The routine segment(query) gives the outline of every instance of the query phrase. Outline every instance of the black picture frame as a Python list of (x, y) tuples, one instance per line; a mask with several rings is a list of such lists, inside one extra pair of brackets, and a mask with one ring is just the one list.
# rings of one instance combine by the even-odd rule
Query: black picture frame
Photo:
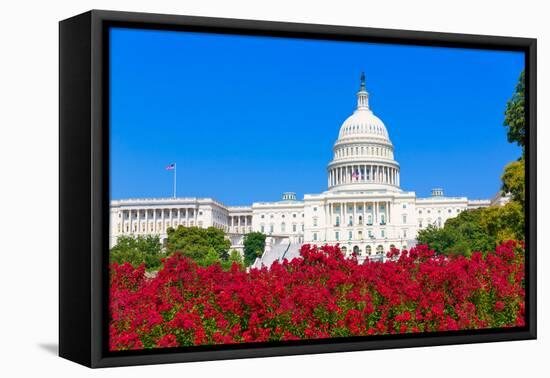
[[(536, 179), (536, 39), (382, 29), (214, 18), (93, 10), (60, 22), (59, 83), (59, 157), (59, 204), (59, 352), (60, 356), (89, 367), (100, 367), (289, 355), (488, 342), (535, 339), (537, 334), (536, 265)], [(194, 31), (331, 40), (356, 41), (497, 50), (521, 51), (525, 53), (526, 81), (526, 202), (526, 326), (521, 328), (397, 335), (290, 342), (159, 349), (128, 352), (108, 352), (108, 300), (109, 176), (109, 136), (108, 29), (111, 25), (152, 29)]]

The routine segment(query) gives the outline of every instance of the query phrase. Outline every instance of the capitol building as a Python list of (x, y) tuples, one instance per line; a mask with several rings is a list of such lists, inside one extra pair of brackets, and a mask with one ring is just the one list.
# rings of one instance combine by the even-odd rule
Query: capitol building
[(374, 113), (369, 104), (369, 94), (366, 90), (364, 74), (362, 75), (355, 110), (342, 124), (332, 151), (332, 158), (327, 167), (327, 190), (318, 194), (306, 194), (301, 200), (292, 192), (284, 193), (280, 202), (256, 202), (248, 206), (228, 206), (211, 198), (172, 198), (115, 200), (111, 202), (111, 234), (110, 245), (113, 246), (120, 235), (158, 235), (163, 241), (166, 237), (168, 228), (181, 226), (214, 227), (224, 230), (232, 242), (232, 248), (242, 251), (243, 236), (251, 231), (261, 232), (267, 235), (266, 249), (260, 263), (268, 265), (274, 260), (296, 256), (300, 245), (305, 243), (339, 245), (346, 254), (356, 253), (360, 259), (382, 257), (391, 247), (408, 248), (414, 245), (417, 233), (430, 225), (442, 227), (448, 219), (455, 217), (462, 211), (506, 202), (506, 198), (498, 196), (494, 199), (471, 200), (465, 197), (446, 197), (442, 189), (433, 189), (430, 198), (417, 198), (415, 192), (401, 189), (400, 166), (394, 155), (394, 147), (384, 123)]

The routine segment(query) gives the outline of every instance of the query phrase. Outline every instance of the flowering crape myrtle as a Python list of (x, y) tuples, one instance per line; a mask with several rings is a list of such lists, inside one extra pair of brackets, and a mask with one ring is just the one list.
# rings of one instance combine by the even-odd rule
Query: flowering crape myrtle
[(437, 256), (424, 245), (406, 251), (390, 250), (387, 262), (367, 262), (360, 264), (355, 257), (345, 258), (338, 246), (302, 246), (299, 258), (274, 264), (269, 268), (245, 270), (235, 263), (229, 271), (224, 271), (218, 264), (202, 268), (191, 260), (177, 253), (166, 259), (163, 267), (155, 277), (145, 276), (145, 265), (135, 268), (129, 264), (111, 264), (110, 269), (110, 349), (117, 350), (308, 339), (524, 326), (524, 249), (522, 243), (507, 241), (488, 254), (474, 253), (471, 257), (457, 256)]

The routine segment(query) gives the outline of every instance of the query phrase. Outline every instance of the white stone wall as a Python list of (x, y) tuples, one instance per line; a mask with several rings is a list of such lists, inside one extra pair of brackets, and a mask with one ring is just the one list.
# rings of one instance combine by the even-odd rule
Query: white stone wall
[(254, 203), (252, 206), (252, 217), (253, 231), (257, 232), (261, 232), (267, 235), (285, 236), (291, 238), (292, 242), (301, 242), (303, 238), (304, 212), (304, 206), (302, 201), (280, 201), (278, 202), (270, 202)]

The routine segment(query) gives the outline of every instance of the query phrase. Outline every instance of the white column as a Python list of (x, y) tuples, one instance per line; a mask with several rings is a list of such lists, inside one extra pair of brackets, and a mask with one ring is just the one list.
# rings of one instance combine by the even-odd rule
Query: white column
[(341, 209), (342, 207), (342, 212), (341, 217), (342, 215), (341, 225), (344, 225), (342, 226), (347, 227), (348, 222), (347, 219), (347, 203), (343, 202), (342, 201)]
[(131, 210), (131, 214), (130, 231), (132, 233), (134, 233), (134, 219), (133, 214), (134, 216), (134, 210)]

